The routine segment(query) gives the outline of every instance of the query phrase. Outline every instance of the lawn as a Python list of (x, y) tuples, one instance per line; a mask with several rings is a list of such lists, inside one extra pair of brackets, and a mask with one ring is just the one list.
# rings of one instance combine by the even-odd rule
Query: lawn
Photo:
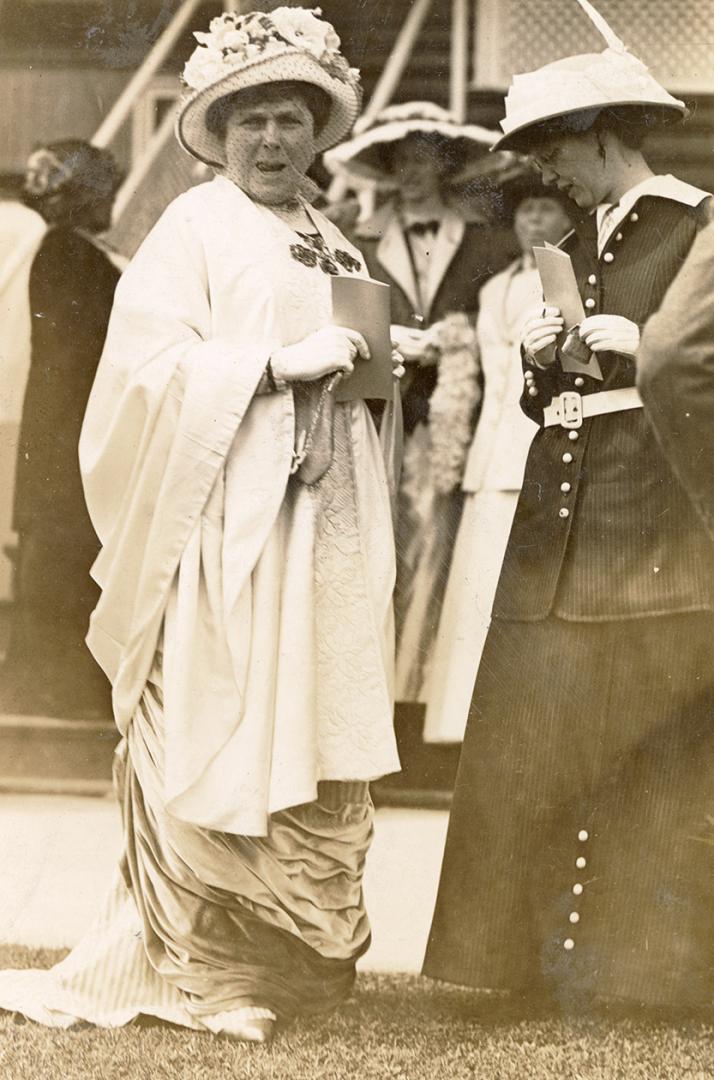
[[(485, 1024), (477, 995), (410, 976), (362, 975), (352, 998), (340, 1012), (324, 1021), (303, 1022), (285, 1030), (270, 1047), (241, 1047), (210, 1036), (161, 1026), (137, 1027), (114, 1031), (87, 1028), (73, 1032), (45, 1029), (0, 1013), (0, 1078), (7, 1080), (244, 1080), (516, 1080), (707, 1080), (714, 1078), (714, 1028), (696, 1024), (680, 1028), (621, 1021), (617, 1023), (557, 1021)], [(61, 957), (62, 953), (0, 946), (0, 967), (47, 966)]]

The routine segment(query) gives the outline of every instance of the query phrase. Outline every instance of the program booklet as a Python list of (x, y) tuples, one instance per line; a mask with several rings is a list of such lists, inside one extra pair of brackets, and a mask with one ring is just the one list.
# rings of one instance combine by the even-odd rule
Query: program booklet
[(336, 400), (341, 401), (364, 399), (391, 400), (394, 392), (392, 370), (390, 287), (383, 283), (370, 279), (339, 275), (332, 277), (332, 318), (335, 325), (347, 327), (360, 332), (367, 341), (371, 355), (370, 360), (356, 359), (353, 374), (340, 380), (336, 389)]
[(534, 246), (533, 250), (546, 304), (559, 308), (564, 320), (564, 333), (560, 342), (560, 361), (563, 370), (570, 373), (585, 374), (598, 380), (602, 380), (602, 372), (596, 356), (591, 353), (576, 334), (569, 336), (571, 331), (583, 321), (585, 314), (570, 256), (561, 249), (549, 244)]

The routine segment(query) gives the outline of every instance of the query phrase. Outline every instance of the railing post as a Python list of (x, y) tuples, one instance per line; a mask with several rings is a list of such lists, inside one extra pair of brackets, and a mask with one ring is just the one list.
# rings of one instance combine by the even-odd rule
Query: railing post
[(468, 75), (470, 42), (469, 39), (469, 5), (472, 0), (452, 0), (450, 79), (450, 110), (458, 123), (464, 123), (467, 118)]
[(110, 145), (131, 113), (139, 97), (170, 53), (181, 34), (200, 5), (201, 0), (184, 0), (183, 6), (179, 9), (152, 48), (139, 68), (130, 80), (104, 119), (91, 141), (95, 146), (104, 147)]

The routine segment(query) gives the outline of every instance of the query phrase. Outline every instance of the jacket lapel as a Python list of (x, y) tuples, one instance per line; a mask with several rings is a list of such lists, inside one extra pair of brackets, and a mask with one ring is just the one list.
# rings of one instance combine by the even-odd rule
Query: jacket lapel
[(447, 272), (463, 240), (465, 229), (465, 223), (461, 216), (449, 208), (443, 218), (441, 226), (435, 240), (434, 246), (430, 259), (424, 299), (427, 317)]
[(416, 313), (425, 315), (419, 303), (418, 294), (406, 241), (397, 216), (393, 214), (389, 218), (383, 235), (376, 249), (378, 261), (400, 287), (408, 298)]

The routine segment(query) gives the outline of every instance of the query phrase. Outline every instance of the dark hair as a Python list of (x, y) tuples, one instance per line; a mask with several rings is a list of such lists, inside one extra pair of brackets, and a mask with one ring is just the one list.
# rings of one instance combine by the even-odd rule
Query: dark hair
[(539, 145), (559, 136), (578, 136), (590, 131), (600, 132), (611, 131), (627, 148), (640, 150), (651, 129), (671, 119), (669, 110), (651, 105), (624, 105), (615, 107), (584, 109), (549, 119), (534, 125), (517, 134), (512, 141), (513, 148), (526, 153), (537, 150)]
[(313, 117), (315, 134), (319, 134), (324, 128), (328, 120), (332, 102), (327, 92), (311, 83), (293, 80), (242, 89), (226, 95), (213, 102), (206, 112), (205, 125), (209, 132), (215, 135), (222, 141), (225, 137), (228, 120), (237, 104), (249, 96), (259, 99), (261, 91), (269, 87), (278, 87), (287, 94), (295, 94), (301, 98)]
[(413, 132), (400, 139), (379, 145), (378, 149), (380, 164), (383, 171), (393, 175), (395, 168), (395, 154), (397, 147), (407, 142), (413, 143), (422, 153), (424, 157), (432, 158), (439, 163), (442, 181), (446, 183), (463, 168), (468, 159), (469, 147), (468, 139), (450, 138), (437, 132)]
[(110, 151), (92, 145), (84, 140), (71, 138), (36, 147), (29, 159), (24, 179), (23, 198), (25, 204), (39, 212), (48, 223), (67, 225), (78, 228), (93, 228), (97, 217), (104, 218), (107, 205), (111, 203), (120, 185), (123, 174)]

